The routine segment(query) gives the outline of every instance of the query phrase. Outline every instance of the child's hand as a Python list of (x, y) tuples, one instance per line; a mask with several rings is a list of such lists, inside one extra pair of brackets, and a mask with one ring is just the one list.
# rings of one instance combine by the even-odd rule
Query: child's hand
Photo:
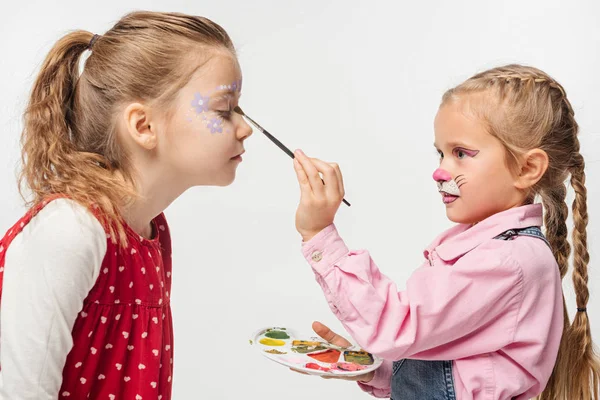
[[(314, 322), (312, 326), (314, 332), (329, 343), (339, 347), (346, 348), (352, 345), (348, 340), (332, 331), (330, 328), (319, 322)], [(366, 383), (372, 380), (374, 375), (374, 371), (361, 375), (348, 377), (346, 376), (323, 376), (324, 379), (338, 379), (352, 381), (359, 381), (363, 383)], [(302, 374), (308, 374), (304, 372), (291, 368), (289, 369)]]
[[(344, 187), (341, 172), (337, 164), (330, 164), (317, 159), (311, 159), (298, 149), (295, 153), (294, 165), (301, 191), (301, 197), (296, 216), (296, 227), (304, 241), (308, 241), (323, 229), (332, 223), (335, 215), (344, 197)], [(319, 172), (324, 176), (322, 180)]]

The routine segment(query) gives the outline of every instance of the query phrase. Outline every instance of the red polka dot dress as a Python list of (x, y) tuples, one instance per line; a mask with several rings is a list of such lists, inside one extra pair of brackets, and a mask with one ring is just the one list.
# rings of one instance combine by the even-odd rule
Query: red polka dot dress
[[(63, 380), (58, 399), (157, 400), (169, 400), (171, 396), (173, 364), (173, 336), (170, 304), (171, 276), (171, 246), (169, 232), (165, 216), (161, 214), (153, 220), (153, 240), (144, 239), (127, 226), (128, 247), (122, 248), (107, 236), (107, 248), (98, 278), (84, 301), (83, 308), (75, 321), (72, 333), (74, 345), (67, 357), (63, 372)], [(45, 203), (28, 212), (9, 232), (0, 242), (0, 297), (2, 288), (6, 249), (15, 237), (43, 207)]]

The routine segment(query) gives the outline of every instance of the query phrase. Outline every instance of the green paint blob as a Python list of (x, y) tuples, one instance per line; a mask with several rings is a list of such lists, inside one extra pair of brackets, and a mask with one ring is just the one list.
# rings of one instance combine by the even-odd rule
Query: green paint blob
[(272, 331), (268, 331), (265, 335), (267, 337), (275, 339), (289, 339), (290, 337), (287, 333), (279, 330), (270, 330)]

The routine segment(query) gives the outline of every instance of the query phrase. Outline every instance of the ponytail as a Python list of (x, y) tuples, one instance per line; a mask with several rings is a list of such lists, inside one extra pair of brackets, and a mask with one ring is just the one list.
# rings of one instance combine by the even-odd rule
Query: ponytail
[(85, 31), (76, 31), (66, 35), (57, 42), (48, 54), (34, 83), (24, 117), (24, 127), (21, 138), (23, 167), (19, 179), (19, 186), (24, 199), (23, 188), (25, 184), (30, 189), (33, 199), (28, 203), (36, 204), (53, 195), (65, 195), (87, 208), (92, 209), (113, 237), (119, 236), (122, 244), (126, 244), (126, 238), (121, 220), (118, 216), (118, 206), (125, 198), (122, 194), (131, 195), (133, 191), (110, 170), (110, 165), (103, 155), (84, 151), (76, 147), (72, 138), (71, 122), (75, 95), (79, 77), (79, 64), (81, 56), (88, 48), (94, 35)]

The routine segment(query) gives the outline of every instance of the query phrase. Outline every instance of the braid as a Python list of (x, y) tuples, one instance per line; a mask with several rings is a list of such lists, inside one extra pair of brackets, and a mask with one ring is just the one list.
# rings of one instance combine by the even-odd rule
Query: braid
[(569, 262), (569, 257), (571, 253), (571, 247), (568, 241), (568, 229), (566, 223), (568, 215), (569, 209), (566, 203), (567, 189), (564, 183), (554, 187), (550, 187), (542, 192), (542, 201), (545, 209), (544, 222), (546, 229), (546, 235), (558, 264), (560, 272), (561, 278), (564, 278), (568, 270)]
[(575, 228), (572, 234), (573, 244), (575, 250), (574, 255), (574, 266), (573, 281), (577, 296), (577, 308), (585, 308), (589, 298), (589, 292), (587, 286), (588, 279), (587, 268), (589, 261), (589, 253), (587, 249), (587, 236), (586, 229), (588, 222), (587, 203), (587, 191), (585, 186), (584, 159), (578, 152), (574, 157), (577, 161), (571, 176), (571, 183), (575, 192), (575, 199), (573, 202), (573, 217)]

